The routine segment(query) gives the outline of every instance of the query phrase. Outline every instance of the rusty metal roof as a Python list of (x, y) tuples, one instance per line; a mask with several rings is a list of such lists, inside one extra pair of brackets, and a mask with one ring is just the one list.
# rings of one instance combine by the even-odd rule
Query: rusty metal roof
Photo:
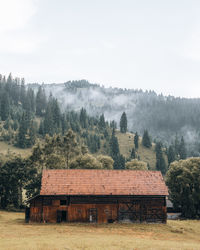
[(168, 190), (163, 179), (161, 172), (157, 171), (149, 171), (127, 170), (99, 170), (77, 169), (69, 169), (67, 170), (44, 170), (42, 176), (42, 184), (41, 188), (40, 195), (159, 195), (163, 196), (168, 195)]

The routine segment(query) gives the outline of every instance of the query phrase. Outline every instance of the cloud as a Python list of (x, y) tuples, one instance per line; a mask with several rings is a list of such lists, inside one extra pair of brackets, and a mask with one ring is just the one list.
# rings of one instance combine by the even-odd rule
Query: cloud
[(4, 1), (1, 1), (1, 6), (0, 25), (0, 32), (11, 31), (18, 29), (24, 28), (27, 24), (30, 19), (36, 12), (36, 5), (37, 1), (33, 0), (8, 0)]
[(4, 37), (0, 40), (0, 53), (5, 54), (27, 54), (32, 53), (38, 48), (41, 43), (43, 39), (42, 38), (32, 34), (29, 34), (29, 36), (21, 34), (22, 35), (15, 35), (13, 38), (13, 35), (8, 35)]
[(185, 42), (181, 48), (185, 57), (196, 61), (200, 61), (200, 31), (198, 30), (192, 32), (191, 33), (188, 37), (188, 38)]
[(0, 42), (0, 54), (26, 54), (34, 52), (38, 48), (40, 43), (45, 39), (38, 34), (35, 34), (31, 26), (31, 20), (37, 11), (37, 6), (38, 0), (8, 0), (4, 1), (1, 1), (0, 30), (1, 37)]

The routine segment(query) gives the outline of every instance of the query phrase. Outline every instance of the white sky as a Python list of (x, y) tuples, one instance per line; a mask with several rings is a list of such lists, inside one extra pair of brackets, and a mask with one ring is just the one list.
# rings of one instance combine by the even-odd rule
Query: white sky
[(92, 82), (114, 87), (151, 89), (159, 93), (190, 97), (200, 97), (200, 0), (195, 0), (112, 0), (0, 0), (0, 73), (8, 75), (10, 71), (14, 76), (25, 77), (26, 82), (58, 83), (78, 79), (86, 79)]

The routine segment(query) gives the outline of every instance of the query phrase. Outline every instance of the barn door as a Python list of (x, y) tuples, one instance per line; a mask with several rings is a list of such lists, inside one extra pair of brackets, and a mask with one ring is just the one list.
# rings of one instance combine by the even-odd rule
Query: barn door
[(97, 208), (90, 208), (88, 211), (89, 218), (89, 222), (97, 222), (97, 216), (98, 216), (97, 212)]
[(62, 220), (62, 211), (61, 210), (57, 210), (57, 223), (60, 223)]
[(66, 222), (67, 220), (67, 211), (65, 210), (57, 210), (57, 223)]

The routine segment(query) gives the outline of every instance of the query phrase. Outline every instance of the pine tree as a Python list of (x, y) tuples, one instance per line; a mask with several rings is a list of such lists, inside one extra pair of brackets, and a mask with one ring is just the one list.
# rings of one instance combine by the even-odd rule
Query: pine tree
[(156, 145), (155, 149), (156, 153), (156, 169), (162, 172), (162, 174), (165, 174), (166, 172), (166, 165), (163, 155), (162, 148), (162, 144), (161, 142), (157, 142)]
[(176, 158), (174, 147), (173, 145), (170, 145), (167, 152), (168, 162), (169, 166), (174, 160), (175, 162)]
[(115, 129), (117, 128), (117, 125), (115, 121), (114, 120), (110, 122), (110, 128)]
[(80, 112), (80, 116), (79, 120), (80, 118), (80, 123), (82, 128), (87, 128), (87, 114), (85, 109), (83, 107)]
[(66, 162), (66, 168), (69, 168), (69, 161), (71, 157), (75, 154), (76, 154), (77, 150), (77, 144), (76, 137), (72, 130), (68, 130), (68, 131), (63, 138), (63, 145), (62, 150), (64, 154)]
[(24, 77), (21, 81), (20, 92), (20, 100), (22, 104), (22, 106), (25, 110), (27, 107), (27, 102), (26, 95), (25, 82)]
[(112, 135), (110, 141), (110, 155), (113, 159), (114, 160), (119, 154), (120, 153), (119, 148), (118, 140), (116, 136), (115, 135), (115, 130), (113, 129)]
[(180, 159), (186, 159), (187, 155), (187, 153), (185, 143), (183, 136), (182, 135), (181, 140), (179, 147), (179, 151)]
[(126, 133), (127, 131), (127, 119), (126, 114), (124, 111), (123, 113), (120, 120), (120, 132), (122, 133)]
[(27, 114), (24, 112), (21, 119), (20, 123), (19, 130), (17, 138), (17, 145), (21, 148), (26, 148), (27, 146), (27, 141), (26, 137), (28, 128), (29, 126), (29, 122), (31, 122), (27, 120), (28, 118)]
[(61, 113), (59, 105), (57, 99), (53, 98), (52, 99), (50, 104), (51, 106), (51, 111), (53, 116), (53, 120), (56, 132), (57, 131), (59, 131), (61, 119)]
[(41, 119), (39, 128), (38, 133), (43, 136), (45, 135), (44, 126), (44, 121), (42, 120)]
[(52, 136), (55, 132), (55, 126), (52, 112), (51, 107), (48, 103), (44, 119), (44, 133), (47, 134), (51, 135)]
[(35, 111), (35, 98), (34, 91), (30, 88), (28, 88), (27, 92), (26, 97), (28, 101), (28, 105), (30, 106), (26, 107), (26, 110), (29, 110), (34, 113)]
[(7, 92), (3, 92), (5, 93), (2, 93), (0, 104), (1, 108), (1, 118), (4, 122), (9, 116), (10, 110), (10, 104), (9, 97)]
[(179, 150), (180, 144), (177, 134), (176, 133), (175, 142), (175, 148), (174, 146), (175, 150), (175, 155), (179, 158), (180, 158), (179, 154)]
[(99, 127), (101, 130), (105, 128), (106, 126), (104, 115), (103, 113), (100, 117), (99, 122)]
[(135, 148), (132, 148), (131, 153), (131, 157), (129, 158), (134, 159), (136, 158), (136, 155)]
[(134, 138), (135, 149), (138, 149), (138, 145), (139, 137), (137, 132), (136, 131)]
[(45, 112), (46, 106), (46, 96), (44, 90), (44, 88), (43, 90), (41, 86), (40, 86), (36, 95), (36, 115), (41, 116), (43, 116)]
[(142, 142), (143, 146), (148, 147), (146, 148), (150, 148), (152, 146), (150, 137), (147, 130), (144, 130), (143, 139), (142, 137)]
[(61, 117), (61, 127), (62, 133), (64, 136), (65, 131), (68, 129), (67, 122), (65, 114), (62, 114)]
[(36, 138), (36, 124), (34, 124), (33, 119), (30, 124), (29, 133), (28, 132), (29, 138), (29, 144), (28, 142), (29, 146), (33, 146), (35, 144)]
[(123, 155), (119, 154), (116, 156), (115, 156), (113, 160), (114, 160), (113, 168), (116, 169), (125, 169), (125, 159)]

